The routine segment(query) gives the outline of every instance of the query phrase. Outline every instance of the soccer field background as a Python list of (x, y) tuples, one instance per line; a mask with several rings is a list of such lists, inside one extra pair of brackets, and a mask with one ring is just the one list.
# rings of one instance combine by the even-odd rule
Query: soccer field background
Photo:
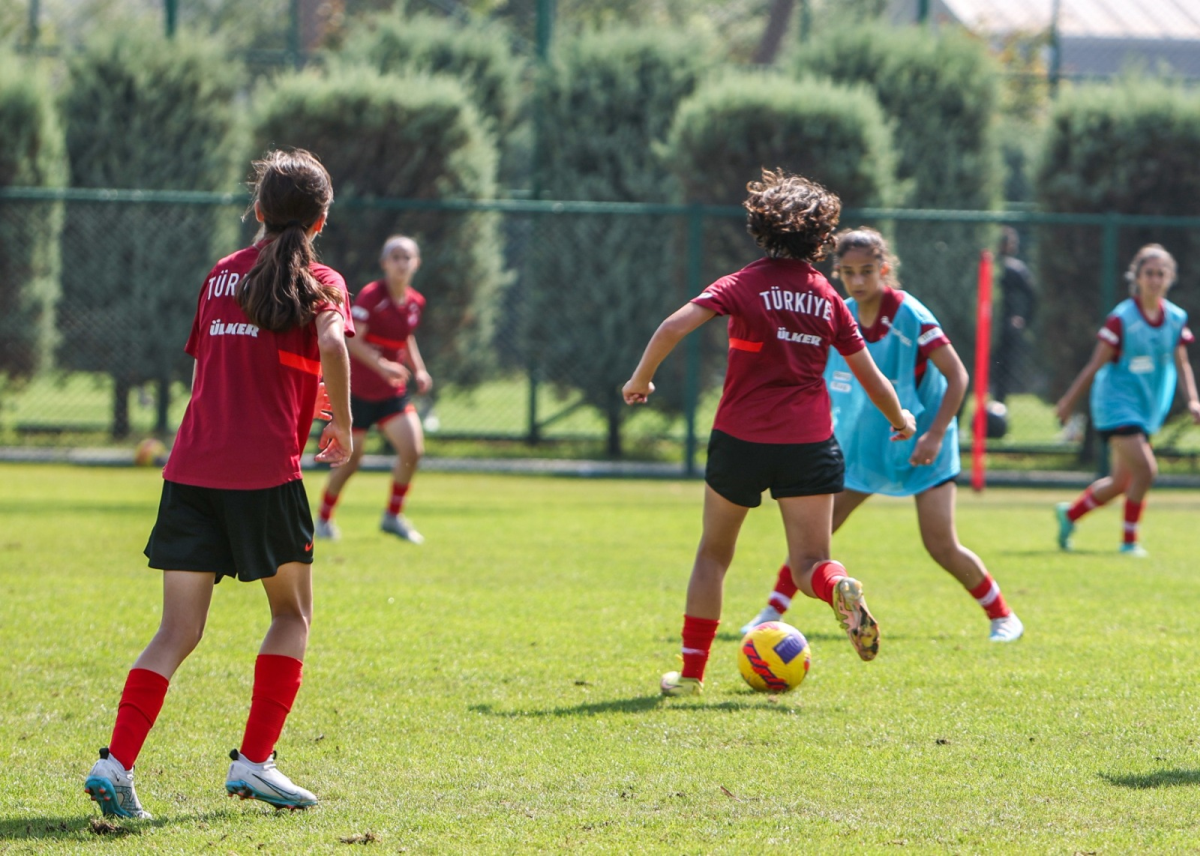
[[(338, 509), (343, 542), (317, 545), (315, 617), (303, 688), (278, 748), (281, 769), (322, 798), (318, 808), (294, 815), (224, 797), (224, 774), (248, 709), (254, 655), (269, 618), (259, 587), (226, 581), (217, 590), (205, 640), (179, 672), (136, 769), (139, 796), (155, 818), (98, 834), (82, 780), (108, 735), (125, 672), (157, 626), (161, 585), (140, 554), (157, 506), (161, 478), (156, 470), (6, 465), (0, 530), (0, 742), (8, 751), (0, 778), (0, 853), (156, 852), (169, 853), (345, 852), (349, 838), (379, 853), (545, 852), (649, 853), (1178, 852), (1200, 847), (1200, 769), (1195, 688), (1200, 662), (1192, 631), (1200, 586), (1194, 559), (1200, 493), (1152, 492), (1142, 532), (1151, 559), (1118, 556), (1119, 509), (1105, 508), (1082, 521), (1074, 555), (1055, 550), (1052, 504), (1068, 496), (1050, 491), (959, 493), (959, 534), (985, 559), (1028, 632), (1011, 646), (988, 643), (986, 618), (966, 593), (922, 552), (910, 501), (872, 500), (835, 539), (835, 553), (862, 581), (883, 630), (882, 654), (871, 664), (860, 663), (825, 605), (800, 598), (789, 616), (813, 644), (813, 670), (795, 694), (772, 698), (749, 692), (736, 671), (737, 627), (761, 608), (784, 552), (778, 513), (770, 501), (749, 516), (727, 584), (726, 612), (702, 699), (660, 699), (657, 676), (676, 665), (684, 589), (699, 530), (702, 486), (699, 482), (589, 480), (425, 474), (416, 481), (408, 513), (429, 541), (418, 549), (376, 531), (387, 476), (359, 474)], [(307, 488), (316, 497), (324, 476), (314, 475)]]

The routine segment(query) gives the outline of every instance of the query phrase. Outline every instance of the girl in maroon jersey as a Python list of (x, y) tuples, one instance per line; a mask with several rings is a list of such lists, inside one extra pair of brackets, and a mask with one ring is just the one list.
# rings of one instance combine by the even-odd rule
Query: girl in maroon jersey
[(158, 516), (145, 551), (151, 567), (163, 570), (163, 609), (160, 627), (127, 676), (110, 742), (86, 779), (85, 788), (106, 815), (148, 819), (133, 788), (133, 767), (162, 706), (172, 675), (201, 639), (215, 584), (226, 576), (262, 583), (273, 616), (255, 665), (253, 695), (241, 747), (232, 751), (226, 792), (297, 810), (317, 803), (312, 793), (293, 784), (273, 763), (273, 749), (299, 689), (312, 612), (311, 572), (313, 525), (300, 471), (300, 458), (318, 407), (318, 381), (323, 374), (332, 421), (322, 432), (317, 459), (339, 467), (352, 453), (347, 335), (353, 335), (344, 280), (337, 272), (316, 262), (311, 240), (322, 230), (333, 197), (330, 176), (312, 153), (274, 151), (255, 164), (253, 212), (263, 227), (255, 244), (219, 261), (201, 288), (194, 324), (185, 350), (196, 360), (192, 395), (166, 468)]
[(316, 522), (316, 537), (336, 540), (340, 536), (332, 518), (340, 493), (361, 462), (366, 432), (376, 424), (397, 453), (388, 507), (381, 518), (380, 529), (417, 545), (425, 540), (403, 514), (404, 503), (425, 446), (421, 422), (409, 398), (407, 383), (411, 377), (421, 394), (428, 393), (433, 384), (414, 337), (425, 305), (425, 298), (410, 285), (421, 261), (418, 244), (408, 236), (397, 235), (386, 239), (381, 255), (381, 264), (386, 278), (369, 283), (356, 296), (352, 312), (360, 335), (349, 342), (355, 450), (346, 466), (331, 472)]
[(878, 652), (879, 629), (863, 598), (862, 584), (830, 557), (833, 496), (843, 489), (844, 463), (833, 431), (829, 397), (823, 375), (830, 345), (843, 355), (869, 396), (895, 429), (895, 439), (907, 439), (916, 431), (913, 415), (902, 408), (890, 383), (876, 367), (843, 300), (810, 262), (824, 258), (840, 214), (840, 199), (818, 184), (803, 177), (764, 170), (762, 181), (748, 184), (748, 230), (767, 256), (719, 280), (660, 324), (623, 392), (628, 404), (644, 403), (654, 390), (652, 379), (657, 367), (682, 338), (718, 314), (729, 316), (729, 354), (724, 388), (709, 442), (702, 535), (689, 582), (683, 630), (683, 672), (666, 672), (660, 686), (665, 696), (700, 694), (704, 671), (720, 618), (724, 581), (747, 510), (760, 504), (762, 491), (769, 489), (780, 506), (788, 545), (789, 563), (804, 594), (828, 602), (862, 660), (872, 660)]

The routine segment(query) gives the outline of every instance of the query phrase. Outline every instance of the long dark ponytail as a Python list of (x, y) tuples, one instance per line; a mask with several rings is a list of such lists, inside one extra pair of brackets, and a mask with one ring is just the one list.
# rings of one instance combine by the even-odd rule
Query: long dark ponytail
[(250, 321), (261, 329), (281, 332), (308, 324), (314, 316), (316, 307), (323, 303), (340, 303), (343, 297), (337, 289), (320, 283), (310, 270), (317, 257), (307, 233), (334, 201), (330, 175), (314, 154), (303, 150), (285, 151), (277, 150), (254, 162), (253, 199), (263, 214), (263, 237), (269, 239), (238, 292), (236, 301)]

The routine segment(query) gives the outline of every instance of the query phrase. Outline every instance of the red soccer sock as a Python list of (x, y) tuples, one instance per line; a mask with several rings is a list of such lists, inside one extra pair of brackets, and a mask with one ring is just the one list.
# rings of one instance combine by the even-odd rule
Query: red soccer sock
[(787, 611), (798, 589), (795, 583), (790, 567), (785, 563), (780, 569), (775, 587), (768, 599), (768, 605), (781, 614)]
[(302, 661), (282, 655), (260, 654), (256, 661), (252, 702), (241, 747), (241, 754), (254, 763), (262, 763), (270, 758), (301, 684), (302, 672)]
[(1124, 511), (1124, 543), (1128, 544), (1137, 543), (1138, 539), (1138, 531), (1140, 518), (1145, 506), (1145, 501), (1138, 503), (1126, 499)]
[(393, 481), (391, 491), (390, 499), (387, 510), (389, 514), (394, 516), (401, 513), (410, 484), (403, 484)]
[(157, 673), (146, 669), (134, 668), (129, 673), (120, 699), (116, 720), (108, 746), (110, 754), (128, 770), (133, 769), (148, 734), (153, 726), (162, 707), (169, 684), (168, 679)]
[(1005, 618), (1010, 615), (1011, 611), (1007, 605), (998, 585), (990, 575), (985, 571), (983, 580), (974, 588), (968, 590), (984, 610), (989, 619)]
[(323, 495), (319, 511), (319, 517), (323, 522), (328, 522), (333, 515), (335, 506), (340, 496), (331, 494), (326, 490)]
[(1071, 522), (1075, 522), (1087, 513), (1103, 504), (1094, 495), (1092, 488), (1089, 486), (1076, 500), (1069, 508), (1067, 512), (1067, 517)]
[(681, 677), (694, 678), (702, 680), (712, 644), (719, 625), (719, 620), (694, 617), (685, 614), (682, 635), (682, 654), (684, 663)]
[(812, 573), (811, 584), (815, 597), (827, 603), (832, 604), (832, 594), (838, 580), (848, 576), (846, 569), (838, 562), (830, 560), (817, 564)]

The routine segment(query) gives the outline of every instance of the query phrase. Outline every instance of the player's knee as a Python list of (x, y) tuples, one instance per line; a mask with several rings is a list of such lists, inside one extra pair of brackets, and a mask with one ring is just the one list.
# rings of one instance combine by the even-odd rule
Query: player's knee
[(172, 650), (183, 656), (190, 654), (199, 644), (203, 637), (205, 625), (203, 621), (198, 623), (177, 621), (169, 623), (165, 623), (160, 627), (159, 635), (163, 642)]
[(950, 568), (959, 551), (959, 546), (954, 539), (943, 536), (923, 536), (923, 543), (930, 557), (943, 568)]

